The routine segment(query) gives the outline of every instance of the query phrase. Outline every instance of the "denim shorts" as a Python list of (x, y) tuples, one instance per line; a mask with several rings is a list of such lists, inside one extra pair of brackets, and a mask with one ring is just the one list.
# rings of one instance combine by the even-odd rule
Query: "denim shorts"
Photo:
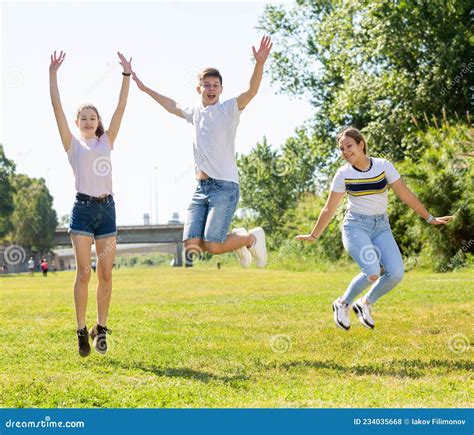
[(183, 233), (183, 241), (190, 239), (197, 238), (209, 242), (222, 243), (226, 240), (228, 231), (230, 225), (239, 201), (240, 195), (239, 183), (237, 183), (210, 178), (205, 180), (199, 180), (198, 185), (194, 194), (190, 205), (189, 205)]
[(117, 236), (116, 219), (114, 198), (110, 195), (102, 202), (96, 202), (92, 200), (82, 200), (76, 199), (71, 213), (68, 232), (73, 235), (83, 235), (98, 239)]

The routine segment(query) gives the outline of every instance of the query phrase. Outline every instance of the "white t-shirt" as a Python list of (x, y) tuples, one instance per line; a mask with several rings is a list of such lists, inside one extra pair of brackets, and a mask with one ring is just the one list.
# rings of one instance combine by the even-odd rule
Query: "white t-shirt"
[(220, 180), (229, 181), (239, 183), (235, 151), (235, 139), (237, 127), (239, 123), (241, 111), (239, 110), (236, 98), (235, 98), (204, 107), (201, 103), (181, 109), (185, 119), (194, 126), (193, 143), (193, 149), (196, 173), (201, 170), (212, 178)]
[(72, 137), (71, 145), (67, 152), (68, 158), (73, 170), (75, 178), (75, 187), (77, 192), (96, 197), (105, 194), (113, 194), (112, 189), (112, 169), (110, 156), (112, 147), (109, 140), (108, 134), (104, 133), (100, 138), (87, 139)]
[(398, 180), (400, 176), (392, 163), (382, 158), (370, 158), (371, 162), (370, 168), (365, 171), (358, 170), (348, 163), (338, 169), (332, 181), (331, 190), (335, 192), (348, 192), (348, 209), (356, 213), (368, 215), (384, 214), (387, 210), (388, 200), (388, 185)]

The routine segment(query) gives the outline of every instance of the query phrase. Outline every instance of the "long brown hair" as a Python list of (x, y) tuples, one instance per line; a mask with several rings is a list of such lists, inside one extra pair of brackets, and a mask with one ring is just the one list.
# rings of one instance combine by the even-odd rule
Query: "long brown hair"
[(80, 115), (80, 112), (84, 109), (89, 109), (93, 110), (96, 114), (98, 118), (98, 126), (95, 132), (96, 137), (99, 138), (104, 134), (105, 130), (102, 123), (102, 120), (98, 111), (96, 107), (91, 104), (83, 104), (78, 108), (76, 116), (76, 120), (78, 120)]
[(367, 144), (364, 137), (358, 129), (353, 127), (346, 127), (341, 130), (338, 133), (336, 137), (336, 143), (339, 144), (340, 140), (344, 137), (349, 137), (355, 140), (358, 145), (362, 140), (364, 144), (364, 146), (363, 151), (366, 156), (367, 154)]

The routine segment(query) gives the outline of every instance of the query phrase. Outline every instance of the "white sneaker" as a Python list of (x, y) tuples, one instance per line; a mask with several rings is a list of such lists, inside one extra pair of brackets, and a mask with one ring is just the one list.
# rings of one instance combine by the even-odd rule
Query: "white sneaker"
[(267, 262), (267, 252), (265, 238), (265, 233), (262, 227), (258, 227), (252, 230), (248, 233), (255, 235), (256, 240), (252, 247), (248, 248), (251, 254), (254, 258), (256, 262), (256, 267), (262, 268), (266, 266)]
[[(248, 268), (251, 264), (252, 257), (247, 247), (245, 245), (240, 248), (236, 249), (235, 252), (237, 255), (240, 261), (241, 266), (245, 268)], [(236, 228), (232, 230), (233, 235), (234, 234), (247, 236), (248, 234), (247, 230), (244, 228)]]
[(350, 327), (349, 308), (349, 304), (341, 304), (338, 297), (332, 304), (334, 315), (334, 320), (337, 326), (348, 331)]
[(371, 315), (371, 304), (362, 302), (362, 298), (357, 299), (352, 305), (353, 310), (358, 316), (360, 322), (366, 327), (370, 329), (374, 329), (374, 321)]

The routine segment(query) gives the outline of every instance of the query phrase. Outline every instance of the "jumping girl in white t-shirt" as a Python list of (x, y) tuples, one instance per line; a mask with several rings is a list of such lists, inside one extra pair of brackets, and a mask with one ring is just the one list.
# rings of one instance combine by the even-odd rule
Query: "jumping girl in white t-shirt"
[[(388, 192), (389, 186), (399, 198), (430, 224), (435, 225), (443, 225), (452, 220), (451, 216), (434, 218), (404, 183), (394, 166), (386, 159), (368, 157), (366, 141), (357, 129), (351, 127), (343, 130), (337, 135), (337, 142), (342, 156), (347, 163), (337, 171), (333, 179), (328, 199), (311, 233), (307, 235), (300, 235), (295, 238), (302, 241), (314, 242), (319, 238), (333, 217), (345, 193), (348, 193), (348, 208), (342, 228), (343, 244), (348, 253), (359, 265), (362, 272), (353, 279), (343, 295), (333, 302), (334, 318), (336, 325), (346, 330), (350, 329), (349, 308), (350, 304), (361, 322), (366, 328), (374, 329), (374, 321), (371, 315), (371, 307), (377, 300), (395, 287), (403, 279), (404, 267), (400, 251), (394, 239), (387, 216)], [(354, 299), (371, 285), (370, 289), (366, 295), (357, 299), (353, 304)], [(381, 277), (380, 263), (385, 271)]]
[(110, 333), (106, 326), (112, 290), (112, 268), (115, 257), (116, 230), (115, 202), (113, 198), (110, 154), (117, 136), (127, 102), (132, 68), (130, 58), (128, 62), (120, 52), (118, 54), (123, 70), (123, 79), (117, 107), (112, 117), (109, 128), (105, 131), (98, 111), (93, 105), (83, 105), (78, 109), (75, 123), (79, 130), (77, 137), (71, 133), (61, 104), (57, 80), (57, 71), (65, 59), (65, 54), (61, 51), (59, 55), (51, 54), (50, 75), (50, 94), (56, 120), (62, 142), (75, 176), (76, 198), (71, 214), (69, 229), (76, 259), (76, 275), (74, 285), (74, 295), (77, 323), (78, 350), (80, 355), (84, 357), (90, 355), (89, 333), (85, 323), (88, 294), (88, 285), (91, 273), (91, 246), (94, 238), (96, 247), (98, 284), (97, 288), (97, 322), (90, 332), (96, 351), (103, 354), (107, 351), (106, 333)]

